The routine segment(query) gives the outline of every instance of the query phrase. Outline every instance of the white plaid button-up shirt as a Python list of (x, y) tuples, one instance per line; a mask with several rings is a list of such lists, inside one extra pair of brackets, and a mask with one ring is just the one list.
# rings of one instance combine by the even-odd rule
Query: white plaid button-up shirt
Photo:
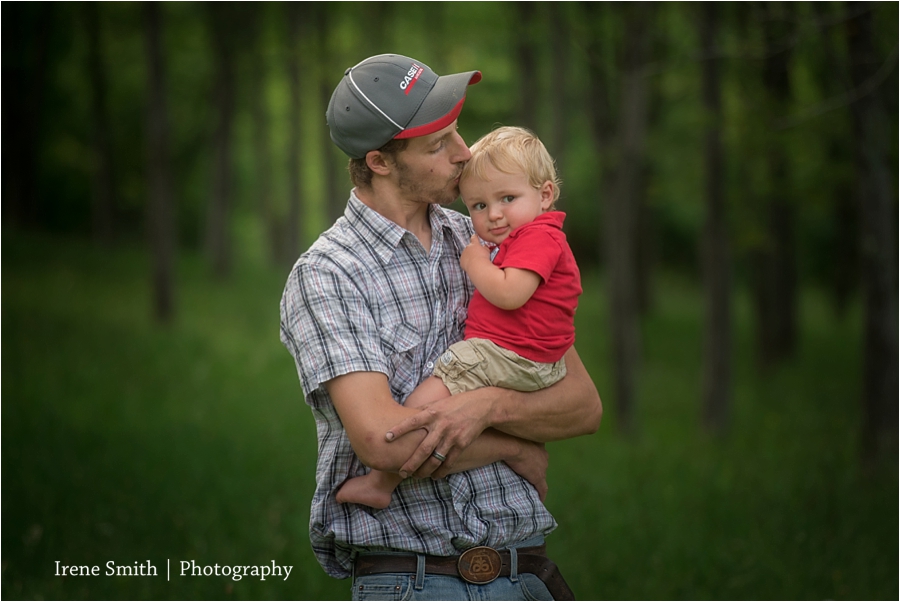
[(281, 302), (281, 340), (294, 357), (306, 402), (311, 408), (317, 424), (318, 458), (315, 493), (311, 505), (310, 537), (313, 550), (327, 573), (340, 579), (350, 576), (353, 549), (390, 549), (449, 556), (476, 544), (500, 548), (554, 530), (556, 522), (540, 501), (536, 489), (501, 462), (440, 479), (407, 479), (395, 490), (390, 506), (383, 510), (335, 502), (335, 491), (347, 478), (368, 472), (356, 456), (323, 383), (341, 375), (364, 370), (386, 373), (393, 397), (401, 403), (432, 372), (433, 364), (449, 345), (461, 339), (472, 288), (459, 265), (459, 256), (473, 232), (469, 218), (435, 205), (429, 211), (433, 248), (428, 253), (414, 235), (363, 204), (352, 192), (344, 215), (301, 256), (291, 272)]

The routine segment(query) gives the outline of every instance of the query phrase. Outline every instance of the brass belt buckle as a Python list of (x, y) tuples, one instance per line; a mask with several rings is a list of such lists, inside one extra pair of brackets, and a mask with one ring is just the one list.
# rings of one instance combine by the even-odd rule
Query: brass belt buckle
[(483, 585), (491, 582), (499, 576), (502, 562), (500, 554), (492, 548), (484, 546), (479, 546), (467, 550), (459, 557), (457, 568), (460, 575), (466, 582), (478, 585)]

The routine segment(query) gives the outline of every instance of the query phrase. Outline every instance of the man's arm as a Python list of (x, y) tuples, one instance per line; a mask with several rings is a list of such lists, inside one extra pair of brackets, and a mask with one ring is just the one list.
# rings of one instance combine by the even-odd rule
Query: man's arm
[[(418, 410), (404, 407), (392, 399), (386, 375), (376, 372), (354, 372), (330, 380), (325, 385), (350, 440), (351, 446), (364, 465), (383, 471), (400, 472), (404, 478), (414, 472), (401, 470), (415, 451), (424, 449), (423, 444), (427, 433), (423, 430), (412, 429), (409, 433), (397, 436), (391, 444), (385, 440), (384, 433), (390, 426), (418, 414)], [(430, 475), (434, 470), (436, 478), (504, 460), (512, 469), (534, 485), (543, 500), (547, 490), (546, 480), (547, 454), (541, 445), (490, 429), (475, 438), (463, 453), (458, 453), (441, 464), (434, 458), (426, 470), (415, 475), (422, 477)], [(436, 447), (426, 451), (429, 458)]]
[(424, 429), (428, 433), (418, 441), (418, 446), (401, 468), (402, 472), (419, 474), (432, 472), (439, 464), (430, 454), (436, 449), (446, 456), (450, 465), (489, 427), (520, 438), (538, 442), (560, 440), (597, 432), (602, 415), (602, 405), (598, 392), (573, 346), (565, 355), (567, 377), (550, 387), (538, 391), (526, 393), (492, 387), (463, 393), (437, 401), (415, 414), (405, 416), (386, 432), (385, 441), (397, 441), (418, 429)]

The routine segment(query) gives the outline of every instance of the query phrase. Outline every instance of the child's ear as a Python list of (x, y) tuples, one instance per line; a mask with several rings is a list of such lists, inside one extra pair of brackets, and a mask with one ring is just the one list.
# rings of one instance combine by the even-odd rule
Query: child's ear
[(547, 211), (553, 203), (554, 199), (554, 192), (555, 186), (553, 182), (548, 180), (543, 183), (539, 189), (541, 204), (541, 208), (543, 211)]

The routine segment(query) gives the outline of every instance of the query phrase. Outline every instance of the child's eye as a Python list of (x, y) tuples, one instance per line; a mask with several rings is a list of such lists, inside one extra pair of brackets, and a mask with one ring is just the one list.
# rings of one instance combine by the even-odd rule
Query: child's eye
[(483, 203), (478, 202), (480, 203), (475, 203), (470, 206), (470, 210), (473, 211), (480, 211), (482, 210), (487, 206)]
[(515, 200), (515, 196), (513, 195), (507, 195), (502, 198), (503, 203), (504, 202), (509, 203)]

